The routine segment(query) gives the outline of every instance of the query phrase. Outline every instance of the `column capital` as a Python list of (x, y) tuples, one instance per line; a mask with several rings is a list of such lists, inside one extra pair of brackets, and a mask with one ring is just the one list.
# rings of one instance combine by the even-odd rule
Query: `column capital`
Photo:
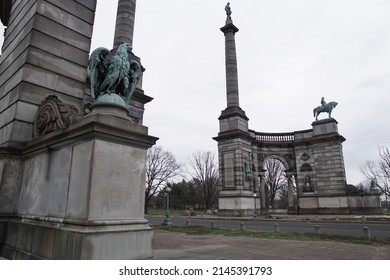
[(219, 29), (225, 34), (230, 32), (231, 33), (235, 33), (239, 31), (239, 29), (235, 26), (231, 20), (227, 20), (226, 23), (226, 25)]

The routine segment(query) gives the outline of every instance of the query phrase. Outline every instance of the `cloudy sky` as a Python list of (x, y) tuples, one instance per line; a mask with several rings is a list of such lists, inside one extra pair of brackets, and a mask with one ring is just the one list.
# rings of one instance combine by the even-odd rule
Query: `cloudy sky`
[[(390, 0), (247, 0), (243, 1), (231, 0), (232, 18), (239, 31), (236, 36), (240, 98), (240, 105), (249, 118), (249, 128), (263, 132), (287, 132), (309, 129), (314, 119), (311, 110), (319, 105), (322, 95), (327, 102), (334, 101), (340, 102), (332, 115), (338, 122), (339, 133), (347, 139), (343, 145), (344, 156), (348, 183), (356, 184), (363, 180), (359, 167), (367, 160), (378, 160), (378, 146), (390, 146)], [(136, 14), (133, 48), (134, 53), (140, 56), (145, 67), (143, 86), (146, 94), (155, 98), (146, 107), (144, 124), (149, 127), (150, 134), (160, 138), (158, 144), (175, 154), (179, 161), (185, 162), (192, 153), (199, 150), (217, 152), (217, 143), (211, 139), (219, 133), (218, 117), (226, 105), (224, 56), (224, 35), (219, 29), (225, 24), (226, 15), (224, 9), (227, 0), (200, 0), (194, 1), (172, 0), (138, 0)], [(116, 14), (116, 1), (100, 0), (98, 4), (92, 49), (102, 46), (111, 48)]]
[[(288, 132), (310, 129), (313, 121), (312, 110), (319, 105), (322, 95), (327, 102), (332, 101), (340, 102), (331, 115), (338, 121), (339, 133), (346, 138), (343, 148), (348, 183), (356, 184), (363, 180), (359, 167), (367, 160), (378, 160), (378, 146), (390, 146), (390, 0), (231, 0), (232, 16), (235, 25), (240, 29), (236, 36), (240, 98), (240, 105), (249, 118), (250, 129), (262, 132)], [(157, 144), (174, 153), (179, 161), (186, 162), (190, 155), (198, 150), (217, 152), (217, 143), (211, 138), (217, 136), (219, 128), (218, 117), (226, 105), (224, 51), (224, 35), (219, 29), (225, 24), (226, 15), (224, 10), (227, 0), (166, 0), (138, 0), (136, 14), (133, 48), (134, 53), (140, 57), (145, 68), (143, 87), (147, 95), (154, 97), (153, 101), (146, 105), (144, 124), (149, 127), (150, 134), (160, 138)], [(92, 48), (112, 46), (117, 4), (114, 0), (99, 0), (97, 9)]]

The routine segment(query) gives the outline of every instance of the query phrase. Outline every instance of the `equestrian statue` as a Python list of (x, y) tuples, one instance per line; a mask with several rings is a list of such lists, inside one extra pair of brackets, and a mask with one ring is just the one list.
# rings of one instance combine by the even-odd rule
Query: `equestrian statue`
[(323, 112), (327, 112), (328, 113), (328, 117), (331, 118), (331, 114), (332, 110), (336, 107), (338, 103), (333, 101), (326, 103), (324, 99), (324, 97), (322, 97), (321, 100), (321, 106), (319, 106), (314, 109), (313, 108), (313, 113), (316, 120), (318, 120), (318, 115)]

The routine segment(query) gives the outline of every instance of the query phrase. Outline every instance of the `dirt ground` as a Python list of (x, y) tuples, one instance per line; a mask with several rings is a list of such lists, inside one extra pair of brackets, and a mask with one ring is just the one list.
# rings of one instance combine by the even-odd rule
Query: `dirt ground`
[(176, 233), (159, 230), (156, 230), (154, 240), (154, 259), (161, 260), (227, 260), (231, 259), (240, 260), (390, 260), (390, 246), (366, 245), (354, 244), (326, 241), (303, 241), (276, 239), (266, 239), (250, 237), (235, 237), (216, 235), (190, 235), (183, 233)]

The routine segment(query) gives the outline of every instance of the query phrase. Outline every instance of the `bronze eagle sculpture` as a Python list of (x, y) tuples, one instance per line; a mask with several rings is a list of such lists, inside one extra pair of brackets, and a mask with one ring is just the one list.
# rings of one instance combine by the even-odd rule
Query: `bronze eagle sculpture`
[(117, 95), (121, 97), (124, 103), (118, 105), (127, 106), (131, 97), (142, 74), (142, 67), (137, 61), (128, 59), (128, 50), (132, 50), (131, 44), (124, 43), (119, 46), (115, 55), (111, 56), (110, 52), (107, 48), (101, 47), (94, 50), (91, 54), (88, 67), (89, 71), (91, 87), (91, 95), (95, 102), (107, 102), (107, 100), (117, 100), (110, 95)]

